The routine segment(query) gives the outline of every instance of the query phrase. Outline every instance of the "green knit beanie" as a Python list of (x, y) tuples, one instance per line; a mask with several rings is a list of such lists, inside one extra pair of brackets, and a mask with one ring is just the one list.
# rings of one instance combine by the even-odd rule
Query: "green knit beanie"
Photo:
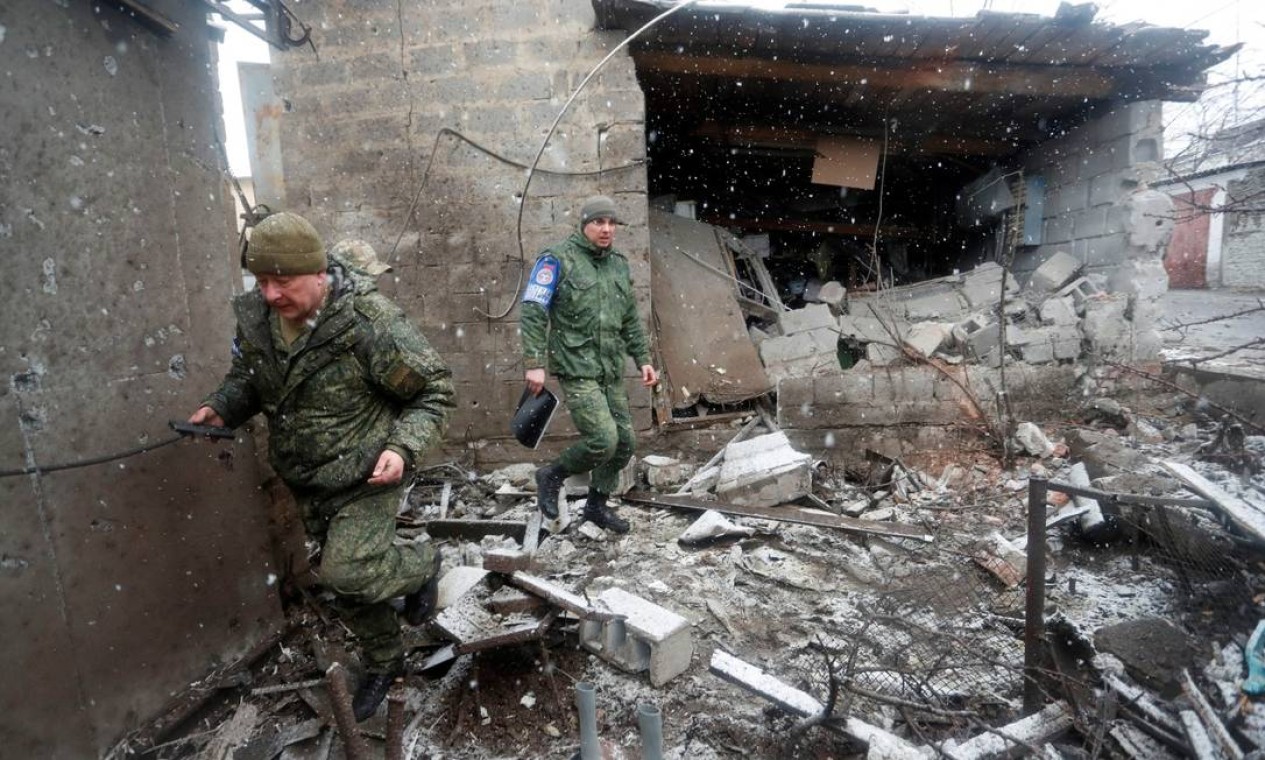
[(614, 202), (610, 197), (598, 195), (588, 198), (582, 206), (580, 216), (580, 228), (583, 229), (587, 224), (595, 219), (608, 218), (618, 223), (621, 222)]
[(270, 215), (254, 227), (245, 255), (246, 268), (257, 276), (262, 275), (287, 276), (313, 274), (325, 271), (327, 263), (324, 245), (314, 227), (303, 217), (285, 211)]

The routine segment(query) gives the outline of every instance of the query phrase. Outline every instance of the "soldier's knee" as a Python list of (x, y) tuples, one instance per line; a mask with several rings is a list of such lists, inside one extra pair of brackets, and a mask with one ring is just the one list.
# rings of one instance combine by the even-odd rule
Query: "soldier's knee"
[(594, 457), (604, 461), (609, 459), (616, 453), (620, 440), (616, 430), (612, 427), (594, 433), (589, 438), (587, 443)]
[(374, 581), (371, 564), (361, 560), (342, 561), (335, 559), (323, 558), (320, 570), (321, 583), (339, 595), (357, 598), (365, 595)]

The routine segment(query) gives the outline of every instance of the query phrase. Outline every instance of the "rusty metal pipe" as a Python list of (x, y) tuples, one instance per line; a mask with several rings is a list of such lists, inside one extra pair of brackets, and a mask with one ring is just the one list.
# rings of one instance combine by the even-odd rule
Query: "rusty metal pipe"
[(597, 734), (595, 698), (595, 688), (593, 684), (588, 682), (579, 682), (576, 686), (576, 701), (579, 714), (580, 732), (580, 760), (601, 760), (601, 751)]
[(336, 721), (339, 731), (343, 738), (347, 760), (368, 760), (368, 748), (363, 736), (359, 733), (352, 706), (352, 702), (348, 683), (349, 677), (346, 669), (338, 662), (334, 662), (326, 672), (327, 682)]
[(1039, 678), (1042, 658), (1044, 635), (1044, 590), (1046, 560), (1045, 521), (1046, 515), (1047, 479), (1038, 477), (1030, 477), (1029, 482), (1027, 533), (1027, 570), (1024, 641), (1024, 669), (1023, 700), (1024, 714), (1032, 715), (1042, 708), (1042, 695)]
[(386, 735), (385, 760), (404, 760), (403, 740), (405, 724), (404, 718), (405, 696), (403, 692), (403, 685), (397, 681), (391, 687), (388, 693)]
[(663, 760), (662, 747), (662, 721), (660, 709), (656, 706), (648, 703), (638, 705), (638, 721), (642, 747), (642, 760)]

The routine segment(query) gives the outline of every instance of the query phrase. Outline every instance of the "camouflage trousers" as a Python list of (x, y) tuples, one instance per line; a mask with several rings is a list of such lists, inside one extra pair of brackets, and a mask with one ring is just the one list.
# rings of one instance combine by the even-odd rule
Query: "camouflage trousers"
[(430, 578), (435, 551), (430, 543), (397, 544), (395, 524), (397, 509), (403, 494), (402, 486), (382, 487), (360, 486), (331, 494), (298, 497), (306, 530), (322, 547), (319, 574), (320, 582), (336, 595), (335, 605), (347, 625), (360, 641), (363, 663), (369, 672), (388, 672), (400, 664), (404, 651), (399, 618), (388, 600), (416, 591)]
[(592, 379), (567, 379), (559, 378), (572, 421), (580, 435), (580, 440), (562, 452), (558, 461), (572, 475), (591, 471), (591, 489), (609, 495), (617, 489), (621, 470), (628, 464), (634, 451), (635, 441), (627, 394), (622, 377), (608, 383)]

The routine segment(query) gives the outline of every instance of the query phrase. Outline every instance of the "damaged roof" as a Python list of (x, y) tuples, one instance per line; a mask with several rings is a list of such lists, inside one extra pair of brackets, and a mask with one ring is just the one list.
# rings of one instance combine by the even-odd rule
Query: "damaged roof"
[[(731, 4), (700, 3), (671, 14), (643, 33), (630, 45), (650, 113), (673, 114), (678, 126), (656, 125), (693, 138), (736, 145), (809, 146), (818, 134), (883, 135), (882, 114), (893, 126), (894, 148), (903, 152), (1002, 156), (1041, 142), (1107, 104), (1123, 100), (1195, 101), (1203, 90), (1206, 69), (1232, 56), (1239, 48), (1204, 44), (1205, 31), (1157, 27), (1142, 23), (1116, 25), (1094, 21), (1096, 6), (1063, 4), (1055, 16), (982, 11), (973, 17), (951, 18), (882, 13), (857, 8), (789, 4), (778, 10)], [(635, 31), (676, 3), (665, 0), (593, 0), (600, 28)], [(683, 102), (700, 104), (698, 108), (681, 109)]]

